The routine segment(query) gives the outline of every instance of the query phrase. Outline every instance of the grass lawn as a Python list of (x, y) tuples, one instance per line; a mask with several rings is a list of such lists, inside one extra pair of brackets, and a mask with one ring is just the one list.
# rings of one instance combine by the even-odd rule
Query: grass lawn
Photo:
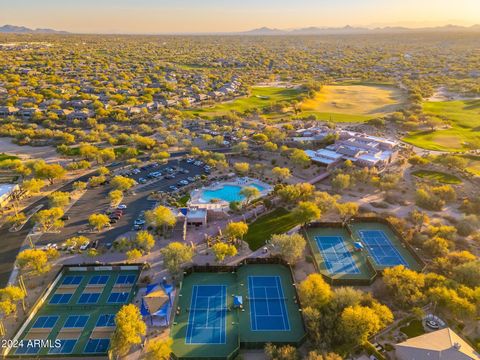
[(298, 89), (278, 87), (252, 87), (250, 96), (218, 104), (212, 107), (208, 107), (189, 110), (183, 112), (189, 115), (195, 115), (207, 118), (224, 115), (230, 112), (235, 112), (242, 113), (248, 110), (256, 109), (260, 111), (276, 103), (284, 101), (289, 102), (298, 98), (302, 93), (302, 91)]
[(430, 150), (447, 151), (453, 152), (465, 150), (471, 148), (480, 148), (480, 100), (470, 100), (468, 101), (459, 101), (425, 102), (423, 105), (423, 112), (433, 117), (437, 117), (448, 120), (450, 124), (450, 128), (433, 131), (419, 131), (411, 132), (402, 140), (415, 146)]
[(182, 206), (186, 206), (188, 201), (190, 200), (190, 194), (187, 194), (183, 196), (178, 200), (178, 203)]
[(437, 171), (423, 170), (419, 170), (412, 172), (412, 175), (425, 179), (431, 180), (446, 184), (460, 184), (463, 182), (459, 178), (453, 175)]
[(466, 170), (475, 175), (480, 176), (480, 156), (470, 155), (461, 155), (468, 160), (468, 164), (467, 165)]
[(419, 320), (412, 320), (409, 325), (408, 325), (404, 327), (400, 328), (400, 331), (407, 335), (410, 338), (422, 335), (425, 333), (422, 322)]
[(4, 153), (0, 153), (0, 162), (6, 160), (11, 160), (18, 159), (18, 157), (11, 155), (6, 154)]
[(266, 240), (269, 240), (273, 234), (279, 234), (284, 233), (296, 226), (298, 223), (293, 217), (292, 213), (283, 208), (278, 208), (271, 212), (258, 218), (258, 219), (249, 225), (249, 229), (244, 239), (248, 243), (251, 250), (256, 250), (265, 244)]
[(334, 122), (361, 122), (396, 111), (404, 101), (405, 97), (402, 91), (392, 86), (373, 84), (364, 84), (350, 83), (352, 84), (332, 85), (324, 86), (316, 95), (313, 99), (309, 99), (303, 102), (301, 106), (302, 110), (302, 116), (314, 115), (321, 120), (330, 120)]

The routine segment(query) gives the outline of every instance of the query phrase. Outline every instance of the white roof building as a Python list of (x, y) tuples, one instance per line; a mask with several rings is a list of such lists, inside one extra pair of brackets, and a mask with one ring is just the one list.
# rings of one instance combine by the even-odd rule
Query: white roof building
[(8, 203), (10, 195), (16, 190), (19, 188), (18, 184), (0, 184), (0, 207), (4, 206)]
[(480, 355), (473, 348), (452, 330), (448, 328), (440, 330), (409, 339), (406, 341), (395, 345), (396, 351), (396, 357), (400, 360), (480, 360)]

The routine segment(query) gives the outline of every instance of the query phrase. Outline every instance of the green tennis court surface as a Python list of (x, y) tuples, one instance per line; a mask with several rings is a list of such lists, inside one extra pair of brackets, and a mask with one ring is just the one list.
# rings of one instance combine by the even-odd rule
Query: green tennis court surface
[(75, 356), (91, 356), (106, 355), (110, 345), (110, 339), (115, 327), (114, 319), (117, 312), (124, 304), (129, 303), (134, 296), (136, 291), (135, 286), (142, 268), (136, 265), (126, 265), (124, 266), (103, 266), (65, 267), (55, 279), (42, 297), (25, 322), (19, 329), (14, 338), (18, 340), (19, 346), (11, 350), (7, 355), (13, 357), (29, 357), (42, 358), (52, 356), (56, 357)]
[[(171, 336), (174, 340), (173, 351), (177, 358), (221, 358), (232, 359), (241, 347), (260, 348), (269, 342), (299, 345), (305, 336), (304, 326), (296, 299), (296, 293), (289, 268), (282, 265), (270, 264), (247, 264), (237, 268), (231, 267), (229, 272), (194, 272), (184, 278), (179, 294), (175, 317), (171, 330)], [(244, 301), (241, 306), (236, 306), (233, 301), (240, 298)]]

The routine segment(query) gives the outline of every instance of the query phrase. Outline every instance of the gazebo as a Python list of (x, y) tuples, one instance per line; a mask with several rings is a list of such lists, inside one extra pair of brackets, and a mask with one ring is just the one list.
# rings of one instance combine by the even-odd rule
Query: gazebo
[(150, 317), (150, 324), (153, 326), (168, 326), (170, 322), (170, 314), (173, 303), (174, 295), (174, 287), (172, 285), (166, 284), (154, 284), (148, 285), (145, 294), (142, 299), (141, 308), (141, 314), (145, 317)]

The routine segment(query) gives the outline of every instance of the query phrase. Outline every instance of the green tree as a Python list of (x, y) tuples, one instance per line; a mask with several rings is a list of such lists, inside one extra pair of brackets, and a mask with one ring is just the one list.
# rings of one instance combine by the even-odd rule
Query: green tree
[(351, 185), (351, 178), (349, 174), (345, 174), (339, 173), (333, 177), (331, 181), (332, 185), (332, 187), (334, 190), (339, 192), (344, 190), (350, 187)]
[(155, 245), (155, 240), (152, 234), (151, 234), (147, 231), (141, 231), (139, 232), (138, 232), (135, 238), (135, 243), (136, 247), (145, 253), (149, 253), (153, 248)]
[(124, 191), (125, 191), (129, 189), (135, 185), (135, 180), (130, 178), (118, 175), (114, 177), (111, 179), (110, 184), (115, 190)]
[(110, 204), (113, 208), (114, 207), (118, 206), (121, 202), (123, 198), (123, 192), (120, 190), (113, 190), (109, 192), (108, 196), (109, 196)]
[(214, 244), (211, 249), (214, 255), (217, 262), (223, 262), (226, 257), (231, 257), (236, 255), (237, 254), (237, 250), (235, 246), (221, 242), (217, 242), (219, 243)]
[(290, 160), (291, 160), (293, 164), (298, 165), (296, 166), (306, 167), (310, 165), (311, 161), (308, 155), (303, 150), (299, 149), (294, 149), (291, 154), (290, 156)]
[[(378, 332), (386, 325), (374, 310), (365, 306), (356, 305), (354, 306), (348, 307), (342, 311), (340, 325), (346, 343), (354, 347), (360, 345), (367, 343), (369, 338), (370, 337)], [(393, 315), (388, 308), (384, 307), (383, 311), (389, 311), (388, 318), (390, 322), (393, 321)]]
[(178, 242), (170, 242), (166, 247), (161, 250), (164, 260), (164, 265), (169, 271), (172, 275), (176, 275), (180, 270), (182, 265), (191, 261), (193, 257), (194, 253), (193, 249), (188, 246)]
[(41, 250), (33, 249), (28, 249), (20, 252), (17, 257), (17, 263), (19, 267), (22, 271), (32, 272), (34, 274), (43, 274), (47, 272), (51, 269), (46, 252)]
[(104, 214), (100, 214), (96, 213), (98, 214), (93, 214), (89, 216), (88, 221), (90, 225), (98, 231), (100, 231), (104, 228), (108, 226), (110, 224), (110, 220), (108, 216)]
[(225, 229), (225, 234), (230, 240), (235, 241), (242, 240), (245, 235), (247, 234), (248, 230), (248, 225), (244, 222), (232, 222), (228, 223)]
[(258, 188), (251, 186), (252, 187), (248, 186), (247, 187), (243, 187), (240, 191), (240, 194), (244, 196), (246, 200), (247, 204), (250, 203), (251, 200), (256, 198), (260, 196), (260, 192), (258, 189)]
[(55, 207), (54, 208), (42, 210), (38, 212), (33, 216), (33, 220), (40, 226), (42, 231), (46, 232), (51, 229), (57, 228), (61, 228), (63, 226), (63, 222), (59, 219), (65, 214), (61, 208)]
[(53, 184), (55, 180), (63, 179), (66, 175), (66, 171), (61, 165), (57, 164), (48, 164), (42, 161), (38, 161), (34, 166), (35, 177), (48, 180), (51, 185)]
[(409, 307), (420, 304), (425, 298), (423, 291), (425, 284), (425, 276), (422, 274), (406, 268), (402, 265), (389, 268), (385, 268), (383, 276), (383, 280), (394, 301), (400, 306), (405, 307)]
[(274, 167), (272, 170), (272, 173), (274, 177), (275, 177), (277, 181), (284, 181), (291, 177), (291, 173), (289, 168)]
[(277, 346), (270, 343), (265, 345), (264, 351), (266, 358), (270, 360), (299, 360), (300, 357), (296, 348), (290, 345), (281, 346)]
[(301, 201), (293, 211), (293, 215), (295, 219), (303, 224), (305, 224), (318, 219), (321, 217), (321, 211), (314, 202), (305, 201)]
[(291, 235), (283, 234), (272, 235), (271, 243), (274, 247), (274, 251), (280, 254), (280, 255), (284, 260), (293, 265), (300, 260), (303, 254), (306, 244), (306, 242), (303, 236), (299, 234), (293, 234)]
[(162, 228), (163, 233), (165, 233), (167, 227), (173, 227), (176, 223), (177, 219), (171, 210), (163, 206), (159, 206), (154, 209), (145, 212), (145, 218), (148, 225), (154, 228), (158, 229)]
[(246, 175), (248, 172), (250, 167), (249, 163), (243, 162), (238, 162), (234, 164), (234, 168), (237, 173), (241, 175)]
[(38, 194), (45, 185), (45, 183), (43, 180), (39, 179), (31, 178), (33, 179), (23, 181), (21, 188), (27, 191), (31, 194)]
[(137, 345), (142, 342), (142, 338), (146, 333), (147, 327), (143, 320), (138, 307), (133, 304), (123, 305), (115, 317), (115, 322), (116, 328), (113, 334), (112, 339), (111, 349), (115, 355), (122, 356), (127, 355), (133, 345)]
[(70, 194), (66, 192), (57, 191), (48, 195), (48, 199), (50, 207), (52, 207), (65, 208), (70, 202)]
[(130, 249), (132, 250), (128, 250), (126, 253), (127, 260), (131, 262), (136, 260), (142, 257), (143, 256), (142, 252), (138, 249)]
[(332, 299), (332, 291), (329, 285), (324, 281), (323, 277), (319, 274), (310, 274), (305, 280), (300, 283), (298, 288), (298, 292), (301, 302), (304, 306), (308, 306), (316, 309), (320, 309), (329, 303)]
[(171, 357), (173, 340), (170, 337), (165, 339), (158, 339), (149, 341), (146, 348), (145, 360), (170, 360)]

